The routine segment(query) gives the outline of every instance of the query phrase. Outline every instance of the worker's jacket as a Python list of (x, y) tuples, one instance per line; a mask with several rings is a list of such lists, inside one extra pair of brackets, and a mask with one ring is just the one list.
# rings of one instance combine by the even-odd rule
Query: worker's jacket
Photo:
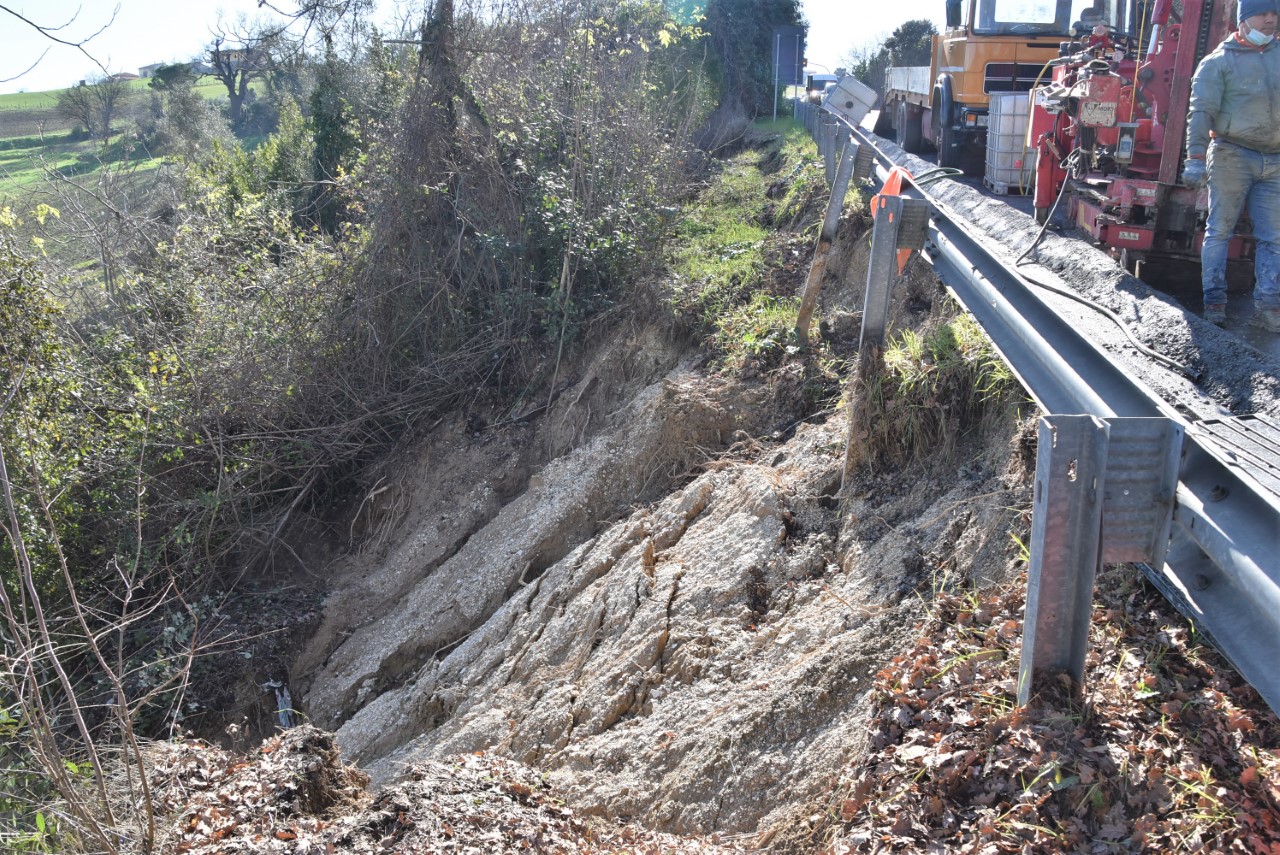
[(1205, 156), (1212, 132), (1214, 137), (1267, 154), (1280, 154), (1280, 39), (1274, 39), (1262, 49), (1241, 41), (1234, 34), (1202, 60), (1193, 77), (1187, 133), (1187, 156)]

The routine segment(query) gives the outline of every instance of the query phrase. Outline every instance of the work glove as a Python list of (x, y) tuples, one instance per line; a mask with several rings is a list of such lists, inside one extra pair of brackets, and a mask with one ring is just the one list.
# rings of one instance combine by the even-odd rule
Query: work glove
[(1195, 189), (1204, 187), (1207, 182), (1207, 173), (1205, 160), (1201, 159), (1188, 159), (1185, 164), (1182, 176), (1182, 182), (1184, 186)]

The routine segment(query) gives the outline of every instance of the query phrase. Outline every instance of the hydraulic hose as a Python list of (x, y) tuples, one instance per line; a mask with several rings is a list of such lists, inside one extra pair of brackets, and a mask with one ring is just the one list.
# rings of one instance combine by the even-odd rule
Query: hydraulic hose
[[(1072, 291), (1031, 278), (1019, 270), (1017, 275), (1030, 284), (1068, 298), (1087, 306), (1104, 315), (1119, 327), (1129, 341), (1141, 352), (1159, 364), (1178, 372), (1191, 381), (1198, 382), (1202, 374), (1185, 365), (1152, 349), (1139, 340), (1125, 322), (1110, 309)], [(1071, 180), (1065, 178), (1056, 199), (1034, 240), (1017, 258), (1014, 263), (1015, 267), (1021, 266), (1027, 257), (1043, 239)], [(1075, 149), (1060, 165), (1069, 174), (1073, 165), (1072, 161), (1082, 153)]]

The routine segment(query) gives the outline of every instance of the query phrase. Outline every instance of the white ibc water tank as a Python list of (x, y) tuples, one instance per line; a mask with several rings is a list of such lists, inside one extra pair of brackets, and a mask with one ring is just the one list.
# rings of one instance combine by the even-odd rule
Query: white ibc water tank
[(998, 193), (1031, 192), (1034, 185), (1035, 151), (1025, 145), (1030, 108), (1027, 93), (1007, 93), (990, 95), (985, 171), (985, 184)]

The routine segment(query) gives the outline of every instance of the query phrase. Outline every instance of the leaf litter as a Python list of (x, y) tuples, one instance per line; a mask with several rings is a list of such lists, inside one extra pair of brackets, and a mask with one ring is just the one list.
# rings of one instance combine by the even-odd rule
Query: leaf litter
[(1135, 570), (1118, 565), (1100, 573), (1094, 602), (1083, 695), (1074, 693), (1065, 677), (1049, 678), (1025, 710), (1015, 706), (1026, 584), (984, 592), (942, 592), (934, 599), (915, 646), (877, 673), (867, 753), (850, 768), (809, 839), (811, 850), (838, 855), (856, 852), (969, 853), (1055, 853), (1200, 852), (1280, 855), (1280, 724), (1265, 703)]
[(331, 734), (305, 724), (268, 740), (250, 756), (237, 755), (194, 739), (151, 746), (152, 801), (169, 829), (157, 851), (186, 855), (235, 855), (239, 853), (290, 853), (294, 855), (333, 855), (339, 853), (455, 853), (470, 855), (503, 855), (507, 853), (729, 853), (745, 850), (712, 838), (685, 838), (578, 814), (559, 799), (535, 769), (491, 754), (478, 753), (412, 767), (409, 779), (369, 795), (367, 775), (342, 762)]

